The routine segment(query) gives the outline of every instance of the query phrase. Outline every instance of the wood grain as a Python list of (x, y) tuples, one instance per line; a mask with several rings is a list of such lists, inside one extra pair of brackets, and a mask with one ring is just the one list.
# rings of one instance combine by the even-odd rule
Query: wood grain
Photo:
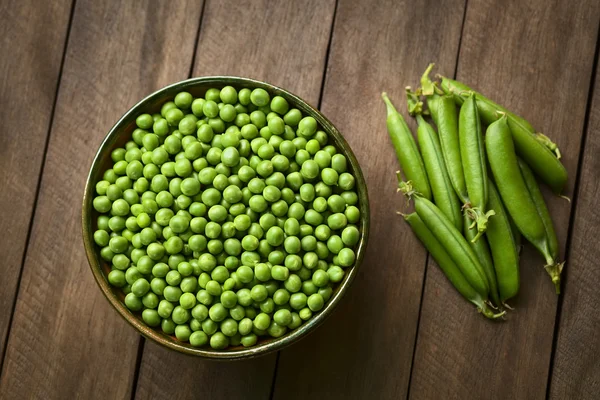
[[(196, 56), (194, 76), (209, 75), (237, 75), (263, 80), (287, 89), (315, 104), (318, 100), (324, 71), (326, 54), (334, 12), (335, 1), (304, 0), (299, 2), (290, 2), (283, 0), (239, 1), (230, 0), (226, 1), (210, 1), (206, 4)], [(210, 399), (228, 399), (245, 398), (252, 399), (269, 398), (276, 360), (275, 354), (243, 362), (221, 363), (196, 359), (165, 350), (156, 345), (147, 343), (142, 361), (136, 394), (137, 398), (171, 397), (184, 398), (197, 394)]]
[[(565, 3), (558, 1), (511, 2), (489, 0), (469, 2), (458, 65), (458, 77), (524, 117), (558, 143), (563, 154), (563, 161), (571, 177), (567, 194), (572, 194), (577, 169), (594, 53), (598, 20), (598, 3), (591, 1)], [(521, 291), (514, 304), (516, 309), (505, 323), (492, 323), (477, 315), (456, 293), (436, 267), (428, 269), (417, 349), (411, 381), (410, 398), (477, 398), (496, 399), (541, 398), (545, 396), (551, 355), (557, 300), (550, 280), (542, 268), (544, 260), (528, 245), (521, 259)], [(546, 192), (546, 196), (557, 231), (563, 255), (569, 223), (570, 204)], [(572, 296), (567, 288), (562, 296)]]
[[(0, 398), (125, 398), (131, 391), (139, 339), (135, 331), (120, 319), (100, 293), (89, 271), (81, 240), (80, 207), (86, 175), (94, 154), (105, 134), (116, 120), (139, 99), (165, 84), (187, 77), (192, 59), (201, 6), (198, 2), (116, 2), (84, 0), (77, 2), (56, 109), (32, 232), (0, 384)], [(19, 120), (36, 119), (36, 114), (27, 113)], [(33, 48), (42, 56), (47, 48)]]
[(597, 156), (600, 151), (600, 76), (598, 68), (596, 74), (594, 93), (588, 125), (577, 198), (568, 264), (568, 274), (561, 312), (553, 367), (549, 391), (551, 399), (596, 399), (600, 391), (600, 365), (597, 358), (600, 353), (600, 339), (598, 332), (600, 317), (597, 312), (597, 307), (600, 301), (600, 294), (597, 289), (597, 284), (600, 280), (600, 272), (598, 265), (600, 250), (597, 246), (597, 234), (600, 223), (600, 215), (598, 211), (598, 194), (600, 190), (600, 183), (597, 178), (600, 173), (600, 160)]
[(406, 201), (396, 191), (397, 184), (395, 172), (399, 167), (385, 127), (385, 108), (380, 97), (382, 91), (387, 90), (400, 111), (405, 115), (404, 87), (409, 84), (416, 86), (422, 72), (429, 62), (437, 60), (445, 73), (453, 73), (458, 48), (464, 1), (447, 2), (441, 8), (435, 1), (413, 2), (379, 2), (339, 1), (322, 106), (322, 110), (343, 133), (361, 163), (368, 185), (371, 210), (371, 226), (368, 250), (360, 272), (347, 296), (333, 315), (310, 337), (282, 352), (277, 372), (274, 399), (328, 398), (333, 399), (358, 398), (405, 398), (408, 387), (426, 256), (423, 250), (395, 211), (408, 209)]
[(51, 113), (55, 99), (71, 8), (71, 0), (66, 0), (40, 3), (34, 0), (11, 0), (1, 2), (0, 11), (0, 51), (4, 56), (0, 58), (0, 92), (1, 96), (0, 119), (3, 125), (0, 137), (0, 212), (0, 231), (4, 235), (0, 247), (0, 273), (3, 288), (0, 292), (0, 333), (0, 365), (2, 360), (26, 244), (50, 122)]

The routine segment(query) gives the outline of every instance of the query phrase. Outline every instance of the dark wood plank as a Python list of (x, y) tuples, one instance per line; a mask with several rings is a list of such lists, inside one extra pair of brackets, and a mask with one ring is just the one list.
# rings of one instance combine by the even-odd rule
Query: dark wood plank
[(356, 281), (339, 308), (319, 330), (298, 344), (282, 352), (276, 378), (275, 399), (331, 398), (402, 398), (406, 396), (412, 359), (426, 256), (424, 251), (396, 214), (398, 209), (407, 210), (406, 202), (396, 191), (397, 183), (395, 173), (398, 165), (385, 128), (385, 108), (380, 98), (381, 91), (386, 90), (405, 115), (404, 87), (408, 84), (417, 85), (422, 70), (433, 60), (437, 60), (445, 73), (453, 73), (459, 43), (464, 1), (447, 2), (441, 8), (437, 2), (379, 2), (339, 1), (323, 100), (322, 109), (346, 137), (361, 163), (369, 189), (371, 209), (371, 235), (366, 257)]
[(600, 250), (597, 245), (598, 240), (596, 236), (600, 220), (597, 209), (600, 184), (597, 177), (600, 173), (600, 160), (597, 156), (600, 152), (600, 87), (600, 70), (597, 68), (594, 93), (588, 125), (576, 205), (568, 263), (569, 267), (565, 292), (560, 315), (556, 348), (550, 386), (550, 399), (574, 398), (579, 399), (596, 399), (600, 390), (600, 337), (597, 330), (600, 325), (600, 317), (597, 312), (597, 306), (600, 301), (600, 294), (596, 286), (600, 279), (600, 272), (598, 265)]
[[(335, 1), (306, 0), (298, 2), (289, 2), (284, 0), (240, 1), (229, 0), (225, 1), (210, 1), (206, 4), (196, 56), (195, 76), (206, 75), (234, 75), (251, 77), (283, 87), (316, 104), (319, 97), (333, 16)], [(228, 363), (211, 362), (183, 356), (166, 350), (154, 344), (147, 343), (142, 361), (136, 394), (138, 398), (172, 397), (184, 398), (196, 393), (210, 399), (269, 398), (276, 359), (275, 354), (249, 361)]]
[[(199, 2), (116, 2), (85, 0), (77, 2), (39, 197), (14, 318), (9, 337), (4, 369), (0, 384), (0, 398), (126, 398), (131, 392), (139, 340), (139, 336), (113, 311), (96, 286), (88, 267), (81, 240), (80, 207), (86, 175), (94, 153), (111, 125), (136, 101), (165, 84), (187, 77), (192, 59), (201, 6)], [(18, 120), (37, 119), (35, 114), (27, 114)]]
[(34, 0), (5, 0), (0, 7), (0, 52), (6, 56), (0, 57), (0, 92), (2, 99), (0, 110), (0, 119), (3, 123), (0, 146), (0, 230), (4, 237), (0, 245), (0, 273), (4, 288), (0, 293), (0, 348), (0, 365), (2, 360), (17, 289), (38, 183), (39, 176), (58, 82), (61, 62), (63, 55), (71, 8), (71, 0), (40, 3)]
[[(569, 2), (552, 1), (512, 2), (488, 0), (469, 3), (459, 59), (458, 77), (526, 118), (557, 142), (561, 149), (570, 178), (567, 194), (572, 194), (576, 174), (595, 47), (599, 3), (591, 1)], [(482, 398), (491, 399), (544, 398), (546, 391), (558, 297), (543, 267), (543, 259), (528, 245), (521, 259), (521, 292), (513, 304), (516, 308), (504, 323), (493, 323), (477, 315), (466, 302), (462, 301), (437, 268), (428, 268), (416, 356), (411, 381), (411, 398)], [(570, 204), (546, 191), (546, 197), (556, 226), (563, 255), (569, 223)], [(566, 289), (563, 295), (568, 297), (572, 294)]]

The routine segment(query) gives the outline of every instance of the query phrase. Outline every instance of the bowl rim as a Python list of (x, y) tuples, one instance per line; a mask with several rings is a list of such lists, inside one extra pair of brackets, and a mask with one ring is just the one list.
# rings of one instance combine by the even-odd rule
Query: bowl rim
[[(96, 282), (103, 294), (119, 315), (138, 331), (143, 336), (171, 350), (208, 359), (227, 360), (247, 359), (265, 355), (282, 349), (305, 337), (322, 324), (340, 302), (349, 289), (357, 274), (364, 258), (369, 235), (370, 217), (367, 187), (361, 168), (351, 148), (339, 131), (320, 111), (296, 95), (284, 89), (266, 82), (253, 79), (234, 76), (206, 76), (187, 79), (166, 86), (150, 94), (130, 108), (110, 129), (96, 152), (87, 176), (82, 203), (82, 231), (83, 241), (89, 265)], [(321, 310), (295, 330), (289, 332), (278, 338), (270, 339), (251, 347), (232, 350), (214, 350), (209, 347), (194, 348), (146, 325), (137, 315), (128, 310), (122, 301), (115, 295), (103, 271), (102, 264), (93, 238), (92, 221), (93, 210), (92, 203), (95, 192), (95, 185), (92, 180), (100, 168), (103, 154), (112, 148), (116, 139), (122, 132), (124, 127), (129, 123), (157, 98), (167, 94), (171, 97), (179, 91), (203, 85), (213, 85), (219, 87), (230, 85), (239, 90), (244, 87), (265, 89), (272, 95), (280, 95), (304, 113), (314, 117), (323, 129), (348, 159), (357, 182), (355, 186), (359, 200), (358, 206), (361, 214), (360, 225), (361, 237), (357, 246), (355, 264), (347, 269), (344, 278)]]

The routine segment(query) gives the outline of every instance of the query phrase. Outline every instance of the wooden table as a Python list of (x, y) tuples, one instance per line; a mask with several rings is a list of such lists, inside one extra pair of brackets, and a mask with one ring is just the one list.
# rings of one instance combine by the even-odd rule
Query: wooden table
[[(600, 2), (592, 0), (568, 1), (352, 1), (217, 0), (193, 1), (4, 0), (0, 5), (0, 233), (0, 311), (0, 398), (87, 399), (95, 398), (314, 399), (544, 399), (597, 399), (600, 393), (600, 267), (598, 195), (600, 191), (600, 93), (597, 64)], [(357, 155), (367, 179), (371, 201), (371, 238), (365, 262), (353, 287), (338, 309), (317, 332), (282, 352), (250, 361), (222, 363), (182, 356), (143, 339), (113, 311), (96, 286), (85, 258), (80, 230), (80, 207), (86, 175), (96, 149), (113, 123), (140, 98), (169, 83), (196, 76), (221, 74), (247, 76), (282, 86), (315, 104), (340, 128)], [(464, 80), (525, 117), (559, 144), (569, 175), (570, 204), (546, 192), (566, 263), (563, 295), (556, 297), (538, 255), (527, 245), (522, 256), (522, 289), (507, 322), (487, 322), (455, 292), (394, 211), (407, 208), (404, 200), (395, 192), (397, 163), (385, 129), (385, 113), (379, 94), (385, 89), (401, 105), (406, 84), (416, 86), (422, 69), (435, 60), (438, 72)]]

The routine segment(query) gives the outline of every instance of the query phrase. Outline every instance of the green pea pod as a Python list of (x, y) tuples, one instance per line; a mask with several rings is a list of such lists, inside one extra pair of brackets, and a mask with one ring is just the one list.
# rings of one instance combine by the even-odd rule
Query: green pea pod
[(391, 102), (386, 93), (382, 93), (382, 97), (386, 105), (387, 111), (387, 128), (394, 147), (402, 170), (407, 180), (411, 181), (416, 191), (426, 198), (431, 200), (431, 190), (423, 162), (414, 139), (403, 117), (397, 111)]
[(449, 174), (452, 185), (462, 203), (467, 205), (469, 201), (462, 163), (460, 151), (458, 127), (458, 119), (454, 97), (455, 96), (446, 94), (440, 96), (438, 92), (440, 92), (435, 83), (429, 78), (429, 74), (435, 64), (430, 64), (421, 78), (421, 92), (426, 96), (430, 113), (434, 121), (438, 128), (439, 138), (441, 145), (443, 157)]
[[(531, 197), (537, 209), (539, 215), (543, 223), (548, 243), (548, 249), (552, 257), (555, 261), (559, 259), (560, 255), (558, 241), (551, 217), (543, 196), (532, 171), (523, 160), (519, 159), (518, 162), (523, 179)], [(562, 269), (564, 265), (560, 264), (558, 268)], [(559, 290), (559, 286), (557, 286), (557, 290)]]
[(563, 264), (558, 264), (551, 253), (549, 241), (545, 226), (520, 170), (507, 117), (505, 116), (488, 126), (486, 137), (486, 147), (489, 163), (502, 200), (520, 232), (544, 257), (546, 261), (545, 267), (558, 291), (560, 283), (560, 272)]
[(465, 278), (469, 283), (483, 298), (487, 298), (489, 293), (489, 285), (482, 267), (476, 255), (460, 232), (438, 207), (431, 202), (414, 191), (410, 182), (399, 182), (399, 190), (408, 197), (414, 199), (415, 207), (416, 212), (436, 238), (442, 245), (459, 268)]
[(520, 283), (519, 274), (519, 256), (516, 246), (510, 219), (502, 203), (500, 196), (492, 182), (490, 180), (489, 185), (489, 193), (488, 204), (496, 210), (496, 215), (489, 222), (486, 234), (489, 243), (495, 271), (500, 299), (502, 303), (515, 296), (518, 292)]
[(567, 181), (567, 174), (566, 170), (560, 161), (561, 155), (558, 146), (542, 133), (537, 133), (528, 121), (494, 102), (462, 83), (445, 77), (441, 77), (441, 89), (448, 94), (452, 94), (457, 104), (463, 104), (468, 93), (475, 93), (478, 109), (482, 120), (488, 125), (500, 118), (501, 115), (507, 115), (517, 152), (543, 181), (550, 186), (555, 193), (560, 194), (563, 190)]
[(446, 95), (440, 97), (437, 110), (438, 118), (437, 123), (444, 160), (449, 174), (452, 185), (459, 198), (463, 204), (469, 204), (470, 202), (466, 185), (460, 150), (457, 112), (455, 103), (451, 97)]
[(534, 133), (535, 131), (532, 125), (523, 118), (511, 112), (502, 106), (494, 102), (465, 84), (456, 80), (441, 76), (441, 81), (440, 85), (442, 90), (448, 94), (452, 94), (457, 104), (461, 105), (464, 102), (466, 93), (475, 93), (477, 99), (480, 116), (484, 123), (488, 125), (499, 119), (502, 113), (511, 116), (518, 121), (531, 132)]
[[(455, 194), (443, 159), (442, 152), (436, 133), (430, 124), (426, 122), (421, 114), (416, 114), (418, 126), (417, 137), (419, 146), (431, 188), (434, 202), (451, 221), (458, 230), (462, 230), (463, 222), (461, 212), (461, 207)], [(410, 111), (417, 109), (418, 97), (407, 89), (407, 98)]]
[(460, 109), (459, 118), (459, 137), (460, 153), (468, 196), (470, 204), (465, 207), (465, 211), (474, 221), (470, 229), (477, 227), (477, 233), (471, 241), (476, 242), (485, 231), (487, 226), (488, 218), (494, 214), (493, 209), (486, 213), (487, 197), (487, 188), (488, 180), (483, 135), (481, 131), (481, 126), (475, 96), (471, 94), (464, 102)]
[(459, 268), (445, 249), (423, 222), (416, 212), (403, 216), (417, 237), (431, 255), (447, 278), (463, 297), (475, 305), (484, 316), (491, 319), (495, 319), (503, 316), (505, 312), (495, 314), (490, 308), (487, 303), (487, 297), (482, 297), (468, 282), (462, 274)]
[[(464, 229), (464, 235), (477, 257), (482, 267), (487, 279), (489, 286), (489, 297), (495, 305), (501, 305), (500, 299), (498, 293), (498, 287), (494, 266), (487, 241), (482, 239), (472, 243), (472, 240), (476, 234), (475, 229), (469, 229), (469, 217), (465, 214)], [(491, 222), (494, 219), (490, 219)]]
[(557, 159), (549, 148), (543, 144), (520, 123), (509, 116), (508, 123), (513, 138), (515, 150), (518, 154), (532, 169), (538, 177), (548, 185), (554, 192), (558, 194), (562, 192), (566, 184), (568, 177), (566, 169), (561, 162)]

